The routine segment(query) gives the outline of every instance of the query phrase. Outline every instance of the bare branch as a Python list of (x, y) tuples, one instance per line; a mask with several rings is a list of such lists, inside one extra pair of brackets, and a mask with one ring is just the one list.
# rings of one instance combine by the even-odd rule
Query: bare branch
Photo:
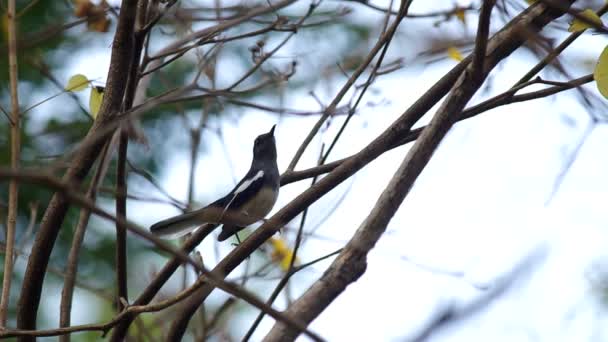
[[(454, 113), (459, 113), (479, 88), (491, 70), (500, 60), (508, 55), (508, 50), (513, 49), (523, 43), (522, 37), (510, 31), (528, 28), (537, 31), (553, 19), (556, 14), (547, 15), (545, 8), (538, 7), (526, 16), (519, 16), (509, 28), (496, 34), (494, 39), (489, 42), (488, 47), (490, 52), (483, 66), (479, 70), (480, 64), (471, 63), (455, 84), (450, 94), (437, 111), (427, 128), (420, 135), (370, 213), (357, 230), (354, 235), (326, 272), (295, 302), (284, 313), (289, 316), (296, 316), (308, 323), (314, 319), (353, 282), (357, 280), (365, 271), (367, 254), (375, 245), (384, 232), (393, 215), (397, 210), (444, 137), (455, 121)], [(299, 333), (284, 325), (277, 322), (263, 341), (294, 341)]]
[[(545, 67), (550, 63), (557, 57), (569, 46), (579, 37), (586, 31), (582, 30), (571, 34), (567, 38), (548, 54), (540, 61), (515, 84), (515, 86), (520, 85), (531, 80), (535, 76)], [(601, 9), (596, 12), (600, 17), (608, 11), (608, 4), (605, 4)]]
[[(560, 92), (576, 88), (590, 82), (594, 81), (593, 75), (591, 74), (566, 82), (562, 82), (558, 85), (540, 90), (517, 95), (515, 95), (518, 91), (532, 84), (541, 83), (535, 80), (513, 87), (507, 91), (471, 107), (463, 111), (461, 115), (457, 118), (457, 121), (465, 120), (483, 113), (487, 113), (491, 109), (510, 104), (542, 98), (556, 94)], [(329, 173), (345, 162), (349, 159), (355, 157), (355, 155), (349, 157), (337, 160), (329, 163), (303, 170), (297, 171), (288, 171), (284, 172), (281, 178), (281, 186), (322, 174)], [(401, 139), (393, 145), (389, 146), (388, 150), (401, 146), (407, 143), (415, 141), (426, 126), (423, 126), (410, 131)]]
[[(127, 274), (127, 248), (126, 244), (127, 234), (127, 228), (117, 222), (116, 227), (115, 267), (117, 288), (116, 299), (116, 304), (119, 313), (124, 308), (120, 299), (123, 298), (128, 299)], [(116, 201), (116, 215), (126, 221), (127, 216), (127, 178), (126, 165), (128, 142), (128, 137), (126, 129), (122, 128), (119, 133), (118, 152), (116, 183), (116, 190), (117, 194)]]
[(310, 331), (302, 324), (297, 320), (285, 317), (276, 310), (269, 306), (249, 292), (233, 284), (226, 282), (223, 277), (219, 276), (215, 273), (209, 271), (197, 261), (189, 257), (188, 254), (175, 248), (171, 245), (148, 231), (120, 217), (115, 217), (106, 211), (98, 207), (89, 199), (77, 193), (71, 185), (43, 173), (20, 170), (16, 171), (0, 168), (0, 179), (7, 179), (43, 185), (61, 193), (68, 200), (91, 211), (93, 213), (112, 222), (123, 225), (131, 232), (151, 242), (158, 248), (178, 258), (178, 263), (185, 263), (193, 266), (201, 275), (203, 281), (208, 282), (228, 293), (239, 298), (252, 305), (262, 310), (267, 314), (276, 319), (282, 321), (316, 341), (324, 340), (316, 334)]
[(490, 20), (491, 12), (496, 0), (483, 0), (479, 16), (478, 30), (476, 37), (475, 48), (473, 54), (472, 68), (473, 74), (472, 78), (475, 79), (483, 75), (484, 63), (489, 32)]
[[(54, 244), (68, 209), (69, 204), (64, 194), (55, 193), (52, 198), (44, 215), (32, 249), (25, 273), (18, 306), (17, 325), (20, 329), (35, 329), (37, 313), (40, 300), (45, 273)], [(96, 134), (99, 129), (112, 120), (120, 110), (125, 90), (133, 53), (133, 31), (137, 0), (123, 0), (117, 30), (112, 46), (112, 54), (106, 89), (100, 111), (85, 141)], [(74, 182), (79, 183), (84, 179), (105, 143), (105, 139), (100, 139), (96, 143), (91, 144), (73, 159), (65, 176), (68, 183)], [(24, 338), (25, 341), (33, 341), (33, 338)]]
[[(70, 325), (73, 294), (77, 273), (80, 249), (85, 235), (90, 216), (90, 210), (84, 208), (80, 210), (80, 214), (73, 238), (68, 257), (64, 278), (64, 284), (61, 295), (60, 312), (60, 318), (59, 327), (67, 327)], [(104, 149), (95, 174), (85, 196), (93, 202), (95, 201), (99, 185), (105, 176), (109, 162), (108, 150), (109, 152), (109, 144)], [(60, 337), (60, 342), (70, 342), (70, 335), (64, 335)]]
[(488, 307), (498, 299), (513, 289), (514, 286), (533, 271), (533, 267), (539, 263), (546, 255), (546, 250), (540, 249), (533, 252), (524, 259), (486, 293), (482, 294), (481, 296), (465, 306), (460, 308), (451, 303), (446, 304), (443, 309), (436, 313), (431, 322), (413, 337), (408, 341), (417, 342), (423, 342), (428, 340), (431, 336), (439, 331), (444, 327), (456, 323), (461, 320), (469, 318), (478, 312)]
[[(20, 118), (19, 107), (18, 84), (17, 47), (16, 5), (15, 0), (9, 0), (7, 16), (8, 22), (8, 41), (9, 47), (8, 51), (11, 105), (11, 127), (10, 131), (11, 141), (11, 149), (10, 154), (11, 164), (11, 168), (16, 171), (19, 167), (21, 144)], [(3, 274), (2, 291), (0, 299), (0, 327), (5, 327), (7, 319), (10, 296), (10, 291), (13, 274), (14, 246), (18, 212), (18, 183), (14, 180), (9, 183), (9, 193), (8, 212), (6, 226), (6, 251)]]
[[(397, 141), (401, 132), (407, 132), (413, 125), (426, 111), (432, 107), (436, 98), (440, 98), (447, 93), (462, 70), (469, 63), (470, 58), (460, 63), (449, 72), (434, 86), (425, 94), (388, 129), (354, 157), (343, 163), (329, 174), (299, 196), (268, 220), (236, 248), (215, 267), (213, 271), (224, 276), (228, 274), (260, 246), (278, 230), (316, 200), (321, 197), (383, 153), (386, 146)], [(191, 316), (214, 288), (210, 285), (205, 285), (186, 302), (175, 322), (181, 324), (186, 324)]]
[[(369, 65), (381, 49), (390, 42), (404, 14), (403, 14), (398, 18), (396, 19), (388, 30), (381, 35), (374, 46), (362, 62), (353, 73), (336, 95), (328, 107), (324, 109), (324, 113), (315, 124), (298, 149), (287, 168), (287, 171), (293, 171), (299, 160), (308, 146), (323, 124), (335, 111), (343, 97)], [(405, 9), (406, 14), (409, 6), (401, 7), (401, 10)]]

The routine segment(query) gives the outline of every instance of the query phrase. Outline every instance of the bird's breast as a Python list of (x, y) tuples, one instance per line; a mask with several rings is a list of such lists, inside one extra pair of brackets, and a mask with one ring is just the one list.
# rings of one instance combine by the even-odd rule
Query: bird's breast
[(278, 191), (273, 190), (271, 187), (263, 187), (256, 195), (254, 199), (248, 202), (243, 208), (243, 210), (252, 221), (247, 224), (251, 224), (263, 218), (270, 212), (274, 205), (277, 199), (278, 195)]
[(272, 209), (278, 197), (278, 191), (274, 191), (271, 187), (266, 186), (258, 191), (256, 195), (240, 207), (236, 208), (232, 207), (224, 208), (213, 206), (209, 206), (199, 210), (197, 217), (199, 221), (210, 223), (227, 224), (242, 227), (252, 224), (264, 218)]

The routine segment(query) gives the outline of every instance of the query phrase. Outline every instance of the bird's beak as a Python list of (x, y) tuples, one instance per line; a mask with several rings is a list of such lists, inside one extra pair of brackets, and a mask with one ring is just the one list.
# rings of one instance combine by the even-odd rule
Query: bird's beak
[(269, 133), (274, 136), (274, 132), (276, 125), (277, 124), (273, 125)]

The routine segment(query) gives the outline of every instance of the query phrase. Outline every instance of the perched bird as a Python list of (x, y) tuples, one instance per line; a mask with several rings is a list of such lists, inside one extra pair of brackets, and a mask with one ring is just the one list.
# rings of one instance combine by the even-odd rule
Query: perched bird
[(167, 219), (152, 225), (150, 229), (155, 235), (175, 237), (185, 234), (205, 223), (223, 224), (222, 231), (218, 237), (218, 241), (223, 241), (249, 225), (264, 218), (274, 206), (278, 196), (280, 178), (277, 165), (277, 155), (274, 134), (275, 124), (269, 132), (258, 136), (254, 143), (252, 164), (248, 172), (230, 193), (203, 208)]

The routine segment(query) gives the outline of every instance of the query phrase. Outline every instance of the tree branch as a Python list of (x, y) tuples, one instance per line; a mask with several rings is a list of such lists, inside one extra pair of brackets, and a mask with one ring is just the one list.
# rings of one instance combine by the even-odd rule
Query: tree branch
[[(76, 283), (76, 279), (78, 267), (79, 253), (85, 235), (91, 212), (85, 208), (80, 209), (80, 216), (74, 234), (68, 257), (64, 278), (64, 284), (61, 295), (60, 310), (60, 316), (59, 327), (67, 327), (70, 325), (73, 294), (74, 287)], [(93, 202), (95, 201), (99, 185), (105, 176), (109, 161), (109, 143), (104, 149), (95, 174), (85, 196)], [(63, 335), (59, 338), (61, 342), (70, 342), (70, 335)]]
[(475, 79), (479, 78), (483, 76), (484, 62), (485, 58), (489, 32), (490, 20), (491, 11), (495, 3), (495, 0), (484, 0), (482, 3), (479, 16), (478, 29), (475, 44), (475, 48), (473, 52), (473, 59), (471, 68), (473, 72), (472, 78)]
[[(182, 260), (175, 255), (171, 260), (167, 262), (163, 268), (158, 272), (154, 278), (133, 303), (133, 305), (147, 305), (154, 297), (165, 283), (177, 269), (182, 264)], [(181, 250), (185, 253), (190, 253), (207, 236), (218, 226), (216, 225), (206, 224), (196, 230), (182, 245)], [(111, 341), (118, 342), (123, 341), (128, 329), (128, 328), (137, 315), (133, 314), (129, 314), (116, 326), (111, 337)]]
[[(64, 178), (69, 183), (80, 183), (86, 176), (99, 154), (106, 139), (98, 139), (94, 144), (86, 144), (87, 140), (95, 137), (97, 131), (102, 129), (106, 124), (110, 122), (120, 110), (125, 90), (127, 77), (133, 51), (133, 31), (137, 0), (123, 0), (116, 33), (113, 41), (111, 62), (108, 74), (108, 80), (99, 114), (83, 143), (87, 147), (80, 150), (79, 154), (74, 157)], [(17, 325), (20, 329), (36, 329), (36, 318), (44, 279), (50, 256), (60, 229), (68, 210), (69, 204), (64, 193), (55, 193), (50, 202), (42, 219), (39, 230), (34, 242), (25, 273), (18, 306)], [(23, 341), (34, 341), (34, 338), (27, 338)], [(105, 137), (109, 136), (109, 131)]]
[[(7, 16), (8, 22), (8, 48), (11, 107), (11, 118), (10, 122), (11, 150), (10, 154), (11, 164), (11, 168), (15, 170), (19, 167), (21, 143), (18, 85), (18, 77), (16, 28), (16, 7), (15, 0), (9, 0)], [(13, 273), (15, 235), (18, 212), (18, 183), (12, 180), (9, 185), (9, 192), (7, 221), (6, 228), (6, 248), (4, 264), (2, 290), (0, 301), (0, 327), (5, 327), (8, 314), (8, 309), (10, 298), (10, 291)]]
[[(589, 74), (567, 82), (562, 82), (561, 84), (536, 91), (515, 95), (520, 90), (529, 85), (539, 83), (534, 81), (523, 83), (489, 99), (471, 107), (463, 111), (456, 121), (465, 120), (486, 112), (491, 109), (514, 103), (528, 101), (553, 95), (563, 91), (573, 89), (594, 81), (593, 74)], [(355, 155), (348, 157), (325, 164), (298, 171), (288, 171), (284, 172), (281, 178), (281, 186), (330, 172)], [(419, 137), (422, 131), (427, 126), (422, 126), (411, 131), (393, 145), (389, 147), (387, 151), (414, 141)]]
[[(514, 86), (520, 85), (532, 79), (536, 75), (545, 67), (558, 56), (579, 37), (587, 30), (581, 30), (583, 31), (574, 32), (570, 34), (567, 38), (548, 54), (518, 81)], [(600, 17), (608, 11), (608, 3), (601, 8), (596, 12)]]
[[(449, 90), (464, 67), (470, 62), (469, 58), (456, 66), (426, 93), (407, 111), (381, 135), (353, 157), (347, 160), (313, 186), (304, 192), (269, 219), (228, 255), (214, 268), (214, 272), (225, 277), (277, 231), (307, 207), (386, 151), (386, 146), (390, 146), (399, 139), (400, 134), (407, 132), (420, 117), (433, 106), (436, 100), (444, 96)], [(174, 324), (186, 324), (198, 307), (211, 292), (214, 288), (211, 284), (207, 284), (185, 301), (182, 309), (177, 316)]]
[[(358, 279), (365, 271), (367, 254), (375, 245), (384, 232), (392, 217), (441, 142), (455, 121), (455, 113), (459, 113), (480, 87), (492, 68), (523, 42), (522, 37), (508, 30), (497, 33), (497, 37), (504, 35), (507, 41), (503, 42), (499, 39), (491, 41), (488, 47), (490, 52), (485, 61), (471, 63), (455, 84), (451, 93), (437, 111), (430, 123), (424, 130), (411, 149), (370, 213), (357, 230), (354, 235), (326, 272), (295, 302), (284, 312), (289, 316), (295, 316), (308, 323), (315, 319), (330, 303), (345, 290), (347, 286)], [(537, 32), (545, 25), (556, 17), (557, 13), (548, 14), (543, 7), (538, 7), (526, 16), (519, 16), (519, 21), (510, 26), (510, 30), (532, 29)], [(292, 341), (298, 336), (297, 332), (279, 323), (275, 325), (263, 341)], [(484, 18), (484, 10), (480, 16), (480, 26)], [(483, 6), (492, 6), (491, 2), (486, 1)], [(512, 47), (507, 51), (502, 43)], [(513, 44), (505, 44), (511, 39)], [(480, 50), (476, 49), (476, 53), (480, 55)]]
[[(127, 235), (127, 228), (117, 222), (116, 227), (115, 265), (117, 290), (116, 295), (116, 304), (119, 313), (124, 307), (122, 303), (121, 298), (128, 300), (127, 273), (127, 247), (126, 243)], [(116, 215), (126, 221), (127, 215), (127, 201), (126, 197), (127, 191), (127, 179), (126, 164), (128, 144), (128, 136), (126, 128), (121, 128), (118, 133), (118, 153), (116, 181)]]
[[(15, 171), (0, 168), (0, 179), (7, 179), (43, 185), (52, 189), (66, 196), (67, 200), (71, 201), (80, 206), (86, 208), (95, 214), (112, 222), (124, 225), (128, 230), (137, 235), (154, 244), (155, 247), (172, 255), (178, 258), (178, 263), (185, 263), (193, 266), (196, 271), (198, 271), (204, 281), (210, 283), (228, 293), (262, 310), (267, 314), (276, 319), (282, 321), (299, 331), (303, 332), (309, 337), (316, 341), (322, 341), (322, 338), (310, 331), (302, 324), (298, 320), (294, 320), (290, 318), (284, 318), (282, 314), (262, 301), (246, 290), (224, 280), (224, 278), (208, 270), (198, 261), (194, 260), (182, 251), (177, 249), (167, 242), (144, 229), (120, 217), (116, 217), (95, 205), (91, 200), (79, 194), (71, 185), (52, 176), (43, 173), (20, 170)], [(21, 329), (24, 330), (35, 330), (33, 329)]]
[[(383, 133), (357, 154), (343, 162), (314, 186), (305, 191), (285, 207), (280, 210), (253, 233), (218, 264), (213, 271), (224, 276), (228, 274), (281, 227), (319, 198), (383, 153), (387, 149), (402, 139), (402, 135), (407, 133), (416, 121), (421, 117), (440, 99), (448, 92), (462, 72), (471, 61), (470, 55), (450, 71), (417, 101)], [(516, 17), (489, 41), (485, 68), (490, 68), (514, 51), (526, 40), (526, 36), (520, 33), (530, 29), (538, 31), (549, 22), (564, 13), (546, 7), (541, 4), (535, 4)], [(182, 310), (177, 314), (175, 325), (185, 324), (197, 308), (213, 290), (213, 285), (206, 284), (183, 304)]]
[(404, 15), (407, 14), (407, 8), (410, 6), (401, 6), (401, 13), (405, 9), (405, 14), (402, 13), (393, 23), (389, 29), (380, 36), (374, 46), (370, 51), (365, 58), (349, 78), (336, 95), (328, 107), (324, 110), (323, 114), (314, 125), (309, 133), (299, 147), (287, 168), (287, 172), (293, 171), (308, 146), (323, 124), (329, 117), (335, 113), (337, 107), (344, 96), (356, 81), (367, 68), (372, 61), (385, 45), (388, 45)]

